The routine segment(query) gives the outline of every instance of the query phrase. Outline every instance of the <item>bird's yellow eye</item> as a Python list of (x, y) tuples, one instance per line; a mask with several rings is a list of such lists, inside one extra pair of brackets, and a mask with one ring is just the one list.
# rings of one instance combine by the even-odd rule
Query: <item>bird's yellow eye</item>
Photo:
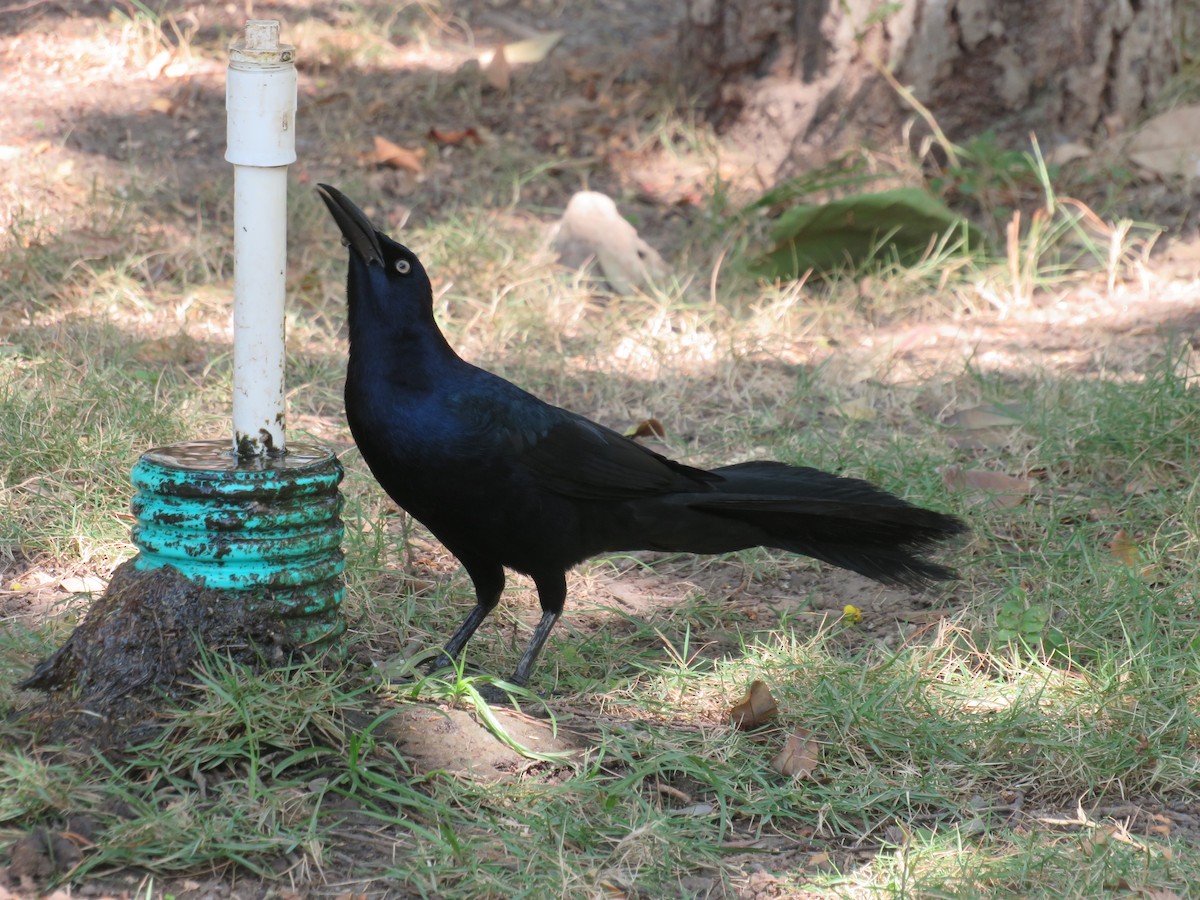
[(411, 263), (405, 259), (398, 259), (395, 264), (395, 270), (402, 275), (406, 275), (410, 273), (412, 269)]

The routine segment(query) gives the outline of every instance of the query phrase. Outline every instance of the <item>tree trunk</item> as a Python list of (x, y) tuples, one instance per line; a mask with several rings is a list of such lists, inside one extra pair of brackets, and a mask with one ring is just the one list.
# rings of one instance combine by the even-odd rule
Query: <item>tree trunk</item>
[(1180, 0), (911, 0), (889, 5), (876, 0), (687, 0), (688, 13), (681, 37), (690, 80), (718, 127), (754, 154), (764, 181), (818, 163), (854, 141), (894, 138), (913, 111), (878, 71), (884, 65), (929, 109), (950, 138), (962, 139), (991, 128), (1005, 136), (1036, 131), (1043, 147), (1117, 131), (1136, 120), (1179, 65), (1173, 43)]

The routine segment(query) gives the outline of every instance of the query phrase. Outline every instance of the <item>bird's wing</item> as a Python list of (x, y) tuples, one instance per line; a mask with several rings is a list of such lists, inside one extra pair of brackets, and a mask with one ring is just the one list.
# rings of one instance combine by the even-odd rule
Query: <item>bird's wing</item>
[(533, 441), (526, 443), (519, 455), (519, 462), (534, 473), (541, 485), (560, 494), (579, 499), (625, 499), (684, 491), (699, 491), (722, 479), (707, 472), (672, 461), (613, 431), (574, 414), (569, 413)]
[(514, 387), (515, 394), (505, 389), (487, 396), (459, 397), (458, 412), (474, 420), (473, 429), (496, 455), (505, 457), (531, 474), (540, 487), (574, 499), (626, 499), (682, 491), (702, 491), (722, 477), (670, 460), (610, 429), (571, 412), (549, 405)]

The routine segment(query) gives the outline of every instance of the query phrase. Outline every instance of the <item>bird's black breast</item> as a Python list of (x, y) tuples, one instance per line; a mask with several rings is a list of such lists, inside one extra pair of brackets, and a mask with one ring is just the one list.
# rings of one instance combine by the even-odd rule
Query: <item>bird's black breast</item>
[(525, 572), (568, 567), (588, 556), (577, 506), (539, 481), (537, 472), (520, 463), (525, 453), (548, 433), (552, 417), (538, 406), (514, 407), (514, 396), (485, 383), (481, 386), (447, 386), (435, 393), (384, 396), (347, 387), (347, 418), (361, 453), (378, 482), (395, 502), (424, 524), (457, 557), (501, 564)]

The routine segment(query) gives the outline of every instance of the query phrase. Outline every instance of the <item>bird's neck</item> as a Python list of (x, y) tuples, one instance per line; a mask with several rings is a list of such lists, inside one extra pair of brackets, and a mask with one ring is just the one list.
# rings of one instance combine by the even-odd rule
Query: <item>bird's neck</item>
[(381, 328), (377, 320), (358, 321), (351, 315), (349, 366), (348, 377), (369, 379), (378, 384), (386, 384), (395, 388), (414, 390), (432, 389), (452, 371), (464, 364), (437, 328), (421, 323), (393, 323)]

